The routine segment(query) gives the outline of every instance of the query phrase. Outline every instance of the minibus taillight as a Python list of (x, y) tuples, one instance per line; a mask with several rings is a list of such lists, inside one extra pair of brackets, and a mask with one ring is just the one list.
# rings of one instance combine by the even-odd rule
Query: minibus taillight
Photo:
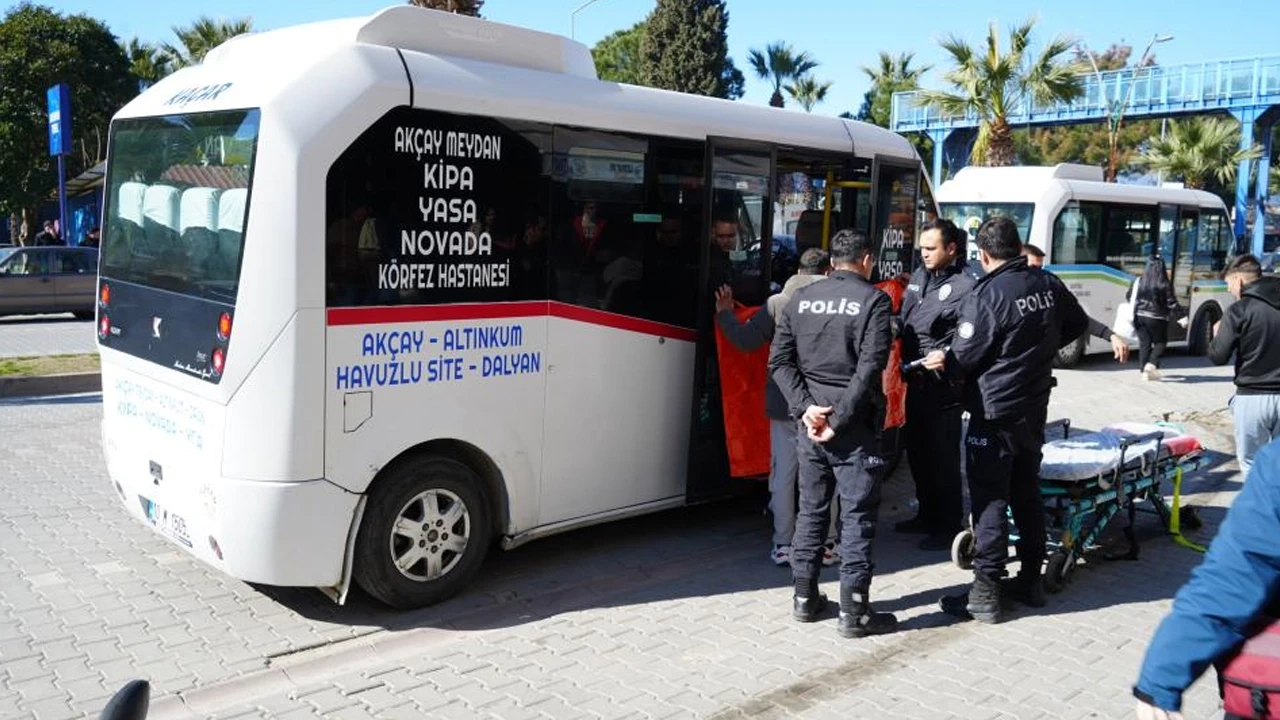
[(98, 328), (99, 338), (104, 339), (109, 335), (111, 326), (110, 325), (110, 321), (108, 315), (103, 312), (100, 317)]
[(229, 338), (232, 327), (232, 318), (229, 313), (223, 312), (219, 317), (217, 329), (217, 339), (221, 342), (226, 342)]
[(212, 363), (212, 369), (215, 375), (219, 375), (222, 373), (225, 363), (225, 356), (224, 351), (220, 348), (213, 350), (211, 359)]
[(100, 302), (104, 307), (109, 304), (110, 296), (110, 289), (108, 283), (103, 283), (100, 290)]

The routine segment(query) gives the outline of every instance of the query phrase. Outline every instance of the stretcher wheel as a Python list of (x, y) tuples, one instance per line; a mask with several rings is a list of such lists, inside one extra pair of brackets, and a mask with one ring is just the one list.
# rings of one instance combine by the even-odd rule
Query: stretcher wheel
[(976, 546), (974, 534), (969, 528), (958, 533), (954, 539), (951, 548), (951, 558), (954, 564), (961, 569), (967, 570), (972, 568)]
[(1065, 553), (1056, 552), (1049, 556), (1043, 582), (1043, 586), (1046, 592), (1057, 593), (1063, 589), (1074, 567), (1074, 560)]
[(1184, 506), (1179, 508), (1179, 521), (1180, 527), (1189, 530), (1197, 530), (1203, 527), (1203, 522), (1196, 507), (1192, 506)]

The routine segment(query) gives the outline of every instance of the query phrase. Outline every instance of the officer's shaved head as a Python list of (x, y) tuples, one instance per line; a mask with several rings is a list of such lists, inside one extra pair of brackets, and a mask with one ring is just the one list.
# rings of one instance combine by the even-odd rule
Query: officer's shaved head
[(995, 261), (1007, 261), (1018, 257), (1022, 252), (1022, 245), (1016, 224), (1009, 217), (997, 216), (984, 222), (977, 232), (977, 244), (979, 248)]
[(871, 244), (867, 235), (859, 231), (847, 228), (839, 231), (832, 237), (830, 244), (830, 260), (833, 265), (859, 263), (871, 253)]

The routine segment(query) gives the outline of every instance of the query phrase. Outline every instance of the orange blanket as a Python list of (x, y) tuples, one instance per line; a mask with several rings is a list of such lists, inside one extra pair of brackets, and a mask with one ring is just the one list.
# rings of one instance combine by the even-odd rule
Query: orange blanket
[[(768, 476), (770, 465), (769, 427), (765, 409), (765, 387), (769, 346), (765, 345), (749, 353), (742, 352), (727, 339), (716, 322), (715, 333), (718, 353), (725, 432), (731, 476), (737, 478)], [(882, 376), (882, 385), (887, 401), (885, 429), (905, 426), (907, 388), (899, 370), (901, 363), (901, 340), (895, 339), (892, 344), (888, 363)], [(901, 277), (881, 282), (876, 286), (891, 297), (893, 313), (899, 312), (906, 284)], [(758, 308), (739, 305), (733, 311), (739, 322), (745, 323)]]

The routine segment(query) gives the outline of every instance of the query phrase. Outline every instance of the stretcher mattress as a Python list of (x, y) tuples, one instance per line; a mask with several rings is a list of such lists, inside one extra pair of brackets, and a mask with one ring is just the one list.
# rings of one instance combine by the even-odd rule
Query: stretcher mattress
[(1153, 438), (1136, 443), (1122, 450), (1122, 441), (1158, 432), (1163, 436), (1159, 443), (1161, 460), (1172, 457), (1180, 457), (1202, 449), (1199, 440), (1170, 426), (1147, 423), (1117, 423), (1093, 432), (1082, 433), (1063, 439), (1048, 442), (1042, 447), (1041, 480), (1076, 482), (1088, 480), (1118, 469), (1123, 455), (1126, 470), (1143, 466), (1155, 459), (1157, 441)]

